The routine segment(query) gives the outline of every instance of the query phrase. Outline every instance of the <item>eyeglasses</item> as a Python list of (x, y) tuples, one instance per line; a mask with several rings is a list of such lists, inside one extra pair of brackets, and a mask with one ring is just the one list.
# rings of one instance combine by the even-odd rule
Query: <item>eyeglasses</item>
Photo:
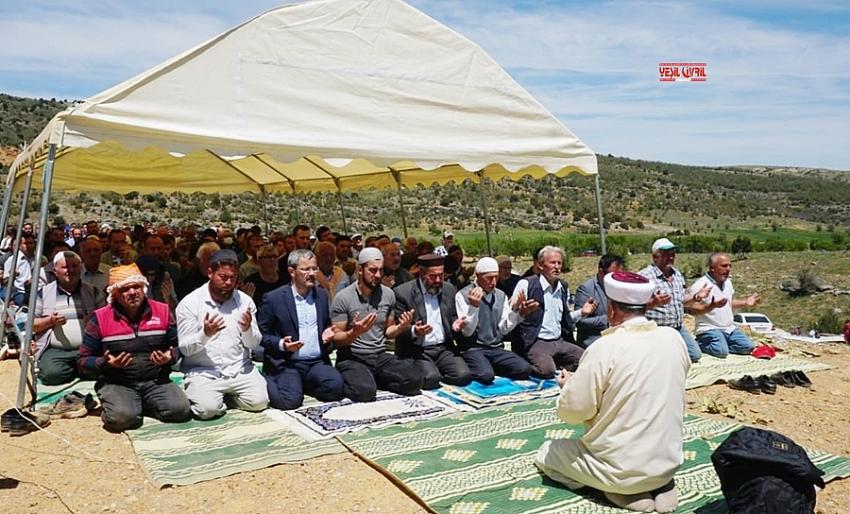
[(308, 273), (313, 272), (311, 273), (316, 273), (320, 272), (318, 267), (300, 268), (300, 267), (295, 269), (304, 273)]

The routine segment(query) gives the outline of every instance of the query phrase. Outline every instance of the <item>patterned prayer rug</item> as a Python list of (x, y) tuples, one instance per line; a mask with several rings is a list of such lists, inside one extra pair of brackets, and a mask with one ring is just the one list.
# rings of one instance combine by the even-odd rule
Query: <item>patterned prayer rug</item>
[(443, 385), (438, 389), (423, 393), (447, 404), (453, 405), (460, 410), (472, 411), (483, 408), (554, 396), (558, 395), (559, 389), (555, 380), (532, 379), (528, 380), (513, 380), (503, 377), (496, 377), (492, 384), (486, 385), (477, 382), (461, 387), (457, 386)]
[(708, 386), (718, 382), (740, 378), (745, 375), (750, 375), (754, 377), (762, 375), (770, 375), (780, 371), (799, 370), (807, 372), (830, 369), (830, 366), (825, 364), (788, 356), (780, 352), (772, 359), (757, 359), (748, 355), (730, 355), (724, 360), (707, 355), (703, 355), (700, 361), (691, 365), (686, 382), (686, 389)]
[(345, 433), (367, 428), (376, 428), (389, 425), (430, 418), (456, 412), (455, 408), (423, 395), (409, 397), (387, 392), (378, 392), (375, 402), (359, 403), (346, 399), (338, 401), (305, 406), (284, 413), (298, 421), (321, 436), (327, 436)]
[[(436, 419), (341, 436), (340, 440), (356, 452), (396, 477), (410, 490), (437, 512), (450, 514), (525, 513), (611, 513), (630, 512), (613, 507), (599, 494), (585, 489), (579, 494), (543, 477), (532, 462), (540, 445), (547, 439), (579, 437), (584, 427), (565, 425), (557, 419), (553, 400), (537, 400), (470, 413), (464, 412)], [(709, 456), (725, 438), (741, 425), (692, 416), (685, 418), (684, 464), (675, 477), (680, 499), (679, 512), (727, 512), (718, 481)], [(826, 473), (825, 480), (850, 476), (850, 459), (814, 450), (808, 450), (813, 462)]]
[(323, 455), (345, 452), (345, 448), (334, 439), (309, 442), (291, 432), (262, 413), (252, 413), (231, 409), (222, 417), (214, 420), (204, 421), (193, 420), (185, 423), (164, 423), (146, 417), (141, 428), (127, 432), (139, 461), (155, 483), (161, 487), (167, 485), (186, 485), (267, 467), (278, 464), (299, 462)]

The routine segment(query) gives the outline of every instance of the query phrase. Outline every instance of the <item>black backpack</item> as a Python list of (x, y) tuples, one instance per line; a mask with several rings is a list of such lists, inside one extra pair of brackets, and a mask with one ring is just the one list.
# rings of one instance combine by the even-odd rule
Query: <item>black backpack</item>
[(824, 473), (813, 464), (804, 450), (789, 438), (775, 432), (745, 426), (731, 434), (713, 453), (711, 459), (720, 481), (722, 490), (731, 514), (809, 514), (814, 512), (816, 493), (814, 486), (825, 487), (822, 477)]

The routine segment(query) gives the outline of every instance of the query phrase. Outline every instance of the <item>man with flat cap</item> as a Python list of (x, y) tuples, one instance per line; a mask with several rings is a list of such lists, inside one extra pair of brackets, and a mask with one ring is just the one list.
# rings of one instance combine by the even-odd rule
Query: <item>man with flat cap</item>
[(269, 399), (265, 380), (253, 364), (249, 353), (261, 343), (261, 334), (257, 324), (255, 304), (249, 295), (237, 289), (239, 265), (236, 253), (232, 249), (217, 250), (210, 258), (208, 270), (209, 281), (186, 296), (177, 306), (176, 314), (180, 352), (182, 356), (181, 369), (185, 374), (185, 389), (190, 402), (193, 415), (200, 419), (210, 419), (224, 414), (230, 405), (245, 411), (261, 411), (267, 407)]
[(386, 338), (394, 339), (410, 328), (413, 313), (405, 312), (397, 319), (392, 311), (396, 300), (393, 290), (381, 283), (383, 268), (383, 253), (376, 248), (366, 247), (358, 255), (357, 281), (336, 294), (331, 309), (331, 321), (336, 330), (332, 338), (337, 349), (337, 368), (342, 375), (344, 396), (359, 402), (374, 401), (378, 388), (409, 396), (420, 394), (423, 382), (422, 374), (412, 361), (400, 359), (386, 350)]
[(463, 386), (469, 384), (472, 378), (467, 363), (459, 356), (455, 347), (453, 333), (459, 332), (463, 325), (463, 321), (458, 319), (455, 304), (455, 287), (444, 280), (444, 257), (432, 253), (418, 257), (419, 270), (418, 278), (404, 283), (395, 289), (396, 303), (394, 309), (396, 318), (402, 319), (406, 312), (412, 314), (411, 326), (400, 333), (396, 341), (396, 354), (401, 358), (411, 358), (424, 376), (424, 389), (438, 388), (441, 381), (451, 385)]
[(531, 366), (527, 361), (515, 353), (504, 349), (504, 338), (516, 324), (531, 312), (531, 307), (527, 306), (523, 310), (523, 303), (518, 301), (511, 302), (503, 291), (497, 288), (501, 270), (498, 260), (486, 256), (476, 263), (474, 282), (459, 291), (454, 298), (459, 319), (463, 320), (462, 332), (457, 337), (462, 356), (470, 368), (473, 380), (488, 384), (493, 382), (496, 375), (516, 379), (527, 379), (531, 371)]
[(679, 332), (669, 327), (661, 327), (645, 317), (646, 307), (657, 287), (645, 277), (631, 272), (616, 272), (604, 276), (605, 291), (608, 298), (607, 314), (610, 326), (583, 354), (579, 367), (573, 375), (563, 371), (557, 376), (561, 391), (557, 404), (557, 414), (566, 424), (585, 424), (584, 434), (578, 439), (556, 439), (543, 443), (534, 461), (546, 476), (574, 490), (588, 486), (602, 491), (611, 502), (620, 507), (643, 512), (671, 512), (677, 508), (678, 501), (673, 476), (683, 461), (683, 417), (685, 405), (685, 380), (691, 362)]

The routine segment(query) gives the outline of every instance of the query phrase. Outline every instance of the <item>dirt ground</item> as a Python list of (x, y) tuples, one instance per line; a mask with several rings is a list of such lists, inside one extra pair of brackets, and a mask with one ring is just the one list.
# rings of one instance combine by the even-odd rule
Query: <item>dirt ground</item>
[[(102, 431), (98, 417), (90, 416), (82, 419), (53, 421), (47, 431), (14, 438), (4, 433), (0, 438), (0, 511), (8, 513), (81, 513), (212, 512), (245, 513), (266, 511), (293, 512), (415, 513), (425, 511), (382, 475), (353, 455), (344, 454), (319, 458), (302, 464), (282, 465), (185, 487), (158, 489), (137, 464), (128, 437)], [(775, 396), (761, 395), (755, 396), (719, 385), (688, 392), (691, 413), (706, 415), (705, 406), (711, 404), (737, 416), (739, 420), (767, 427), (789, 436), (800, 444), (850, 456), (850, 379), (846, 371), (850, 366), (850, 347), (840, 344), (813, 346), (790, 346), (787, 351), (798, 354), (804, 350), (818, 353), (816, 359), (832, 366), (831, 370), (810, 373), (814, 388), (779, 388)], [(832, 482), (819, 496), (818, 513), (850, 513), (850, 479)], [(0, 402), (14, 401), (19, 367), (15, 361), (0, 362)], [(725, 415), (713, 414), (717, 418), (728, 419)]]

